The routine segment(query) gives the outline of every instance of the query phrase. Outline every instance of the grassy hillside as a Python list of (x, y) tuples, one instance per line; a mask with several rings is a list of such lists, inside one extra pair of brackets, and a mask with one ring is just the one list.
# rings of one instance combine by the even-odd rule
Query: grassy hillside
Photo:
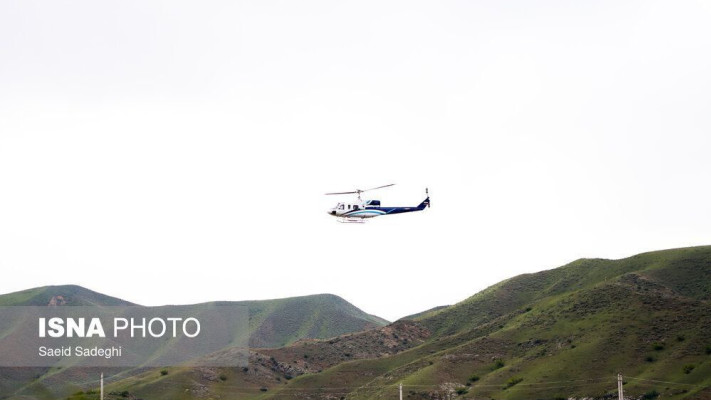
[(519, 276), (497, 284), (458, 304), (382, 328), (332, 339), (301, 342), (282, 348), (257, 350), (251, 358), (248, 371), (216, 370), (212, 374), (224, 374), (225, 381), (196, 378), (196, 371), (175, 371), (174, 380), (188, 386), (182, 393), (161, 394), (170, 389), (157, 383), (161, 379), (154, 373), (140, 384), (119, 381), (112, 386), (116, 391), (125, 390), (147, 399), (183, 399), (214, 396), (260, 399), (365, 399), (396, 398), (398, 382), (404, 383), (405, 399), (557, 399), (575, 397), (613, 398), (616, 394), (616, 373), (625, 375), (625, 389), (628, 398), (705, 399), (711, 394), (711, 246), (647, 253), (621, 260), (585, 259), (553, 270)]
[[(155, 399), (235, 398), (261, 400), (289, 398), (343, 400), (397, 398), (397, 385), (402, 382), (406, 400), (465, 399), (511, 399), (616, 398), (616, 373), (624, 374), (626, 397), (638, 399), (711, 399), (711, 246), (647, 253), (620, 260), (582, 259), (553, 270), (518, 276), (493, 286), (453, 306), (426, 312), (381, 328), (324, 339), (300, 340), (284, 347), (253, 349), (248, 369), (221, 368), (148, 370), (130, 377), (115, 377), (109, 385), (110, 399), (132, 398)], [(73, 400), (98, 398), (93, 392), (69, 396)]]
[[(272, 348), (286, 345), (304, 339), (330, 338), (347, 333), (362, 331), (387, 325), (387, 321), (375, 316), (367, 314), (338, 296), (327, 294), (261, 301), (217, 302), (221, 305), (239, 305), (248, 307), (250, 318), (250, 347)], [(0, 368), (0, 400), (13, 393), (26, 394), (31, 398), (50, 399), (81, 391), (98, 375), (99, 371), (89, 368)], [(32, 305), (37, 306), (57, 305), (64, 306), (91, 305), (134, 305), (126, 301), (103, 295), (81, 287), (72, 286), (48, 286), (8, 294), (0, 295), (0, 306)], [(135, 369), (131, 370), (117, 369), (112, 371), (113, 379), (136, 379), (136, 375), (140, 377), (147, 370)]]
[(429, 314), (419, 319), (424, 324), (434, 332), (441, 334), (450, 334), (474, 327), (503, 315), (528, 306), (542, 299), (562, 294), (591, 288), (599, 284), (616, 279), (627, 273), (637, 272), (646, 274), (675, 291), (677, 295), (709, 300), (711, 283), (708, 266), (711, 261), (709, 247), (692, 248), (661, 251), (647, 253), (620, 260), (586, 259), (578, 260), (562, 267), (533, 274), (520, 275), (488, 288), (462, 302), (433, 314)]
[(606, 397), (616, 390), (614, 377), (619, 371), (629, 377), (625, 386), (629, 394), (638, 396), (659, 394), (666, 398), (707, 397), (711, 378), (711, 246), (647, 253), (621, 260), (579, 260), (557, 269), (515, 277), (487, 289), (456, 305), (422, 317), (417, 321), (432, 332), (434, 339), (419, 347), (394, 356), (387, 374), (379, 376), (349, 395), (349, 398), (369, 398), (393, 393), (392, 381), (400, 381), (409, 386), (408, 399), (441, 397), (452, 391), (465, 398), (527, 399), (531, 398)]
[[(279, 299), (227, 302), (215, 302), (219, 305), (236, 305), (248, 307), (250, 318), (250, 347), (280, 347), (304, 338), (328, 338), (347, 333), (370, 329), (386, 325), (388, 321), (373, 315), (367, 314), (342, 298), (331, 294), (320, 294)], [(135, 304), (124, 300), (104, 295), (76, 285), (40, 287), (12, 293), (0, 295), (0, 306), (46, 306), (50, 305), (71, 306), (127, 306)]]
[(250, 313), (250, 328), (252, 332), (250, 343), (250, 347), (280, 347), (304, 338), (328, 338), (351, 332), (366, 330), (386, 325), (388, 321), (364, 312), (340, 297), (330, 294), (320, 294), (307, 296), (270, 300), (256, 301), (222, 302), (217, 304), (243, 305), (249, 307)]

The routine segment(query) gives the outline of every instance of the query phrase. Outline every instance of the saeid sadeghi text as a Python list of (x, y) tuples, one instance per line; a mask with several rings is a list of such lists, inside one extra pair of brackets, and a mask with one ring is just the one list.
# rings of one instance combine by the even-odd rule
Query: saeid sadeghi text
[(122, 357), (122, 346), (101, 347), (95, 346), (96, 347), (68, 346), (64, 346), (56, 348), (49, 348), (45, 346), (41, 346), (38, 350), (39, 357), (93, 357), (110, 359), (116, 357)]

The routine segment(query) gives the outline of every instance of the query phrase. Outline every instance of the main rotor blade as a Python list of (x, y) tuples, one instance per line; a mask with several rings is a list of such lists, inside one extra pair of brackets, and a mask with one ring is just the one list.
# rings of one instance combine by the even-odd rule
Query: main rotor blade
[(390, 184), (382, 186), (381, 186), (368, 189), (364, 190), (363, 191), (363, 192), (372, 190), (388, 187), (396, 185), (394, 184)]
[(351, 194), (355, 194), (360, 192), (358, 191), (351, 191), (347, 192), (339, 192), (329, 193), (325, 193), (325, 195), (336, 195)]
[(368, 189), (364, 190), (356, 189), (355, 191), (341, 192), (325, 193), (325, 195), (333, 195), (354, 194), (359, 194), (364, 192), (373, 190), (388, 187), (396, 185), (394, 184), (389, 184), (387, 185), (381, 186)]

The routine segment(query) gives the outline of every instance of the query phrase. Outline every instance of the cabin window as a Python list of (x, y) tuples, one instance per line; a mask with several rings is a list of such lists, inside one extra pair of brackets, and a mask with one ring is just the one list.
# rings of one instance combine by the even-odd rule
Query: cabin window
[(351, 205), (349, 203), (348, 207), (349, 211), (351, 209)]

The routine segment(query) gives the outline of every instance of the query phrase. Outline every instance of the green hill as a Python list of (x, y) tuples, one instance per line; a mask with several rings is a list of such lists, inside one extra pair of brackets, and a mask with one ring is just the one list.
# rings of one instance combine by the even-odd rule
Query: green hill
[[(347, 333), (370, 329), (386, 325), (388, 321), (364, 312), (340, 297), (332, 294), (311, 295), (279, 299), (226, 302), (214, 302), (219, 305), (236, 305), (248, 307), (250, 318), (250, 347), (280, 347), (304, 338), (328, 338)], [(136, 304), (120, 299), (104, 295), (76, 285), (46, 286), (0, 295), (0, 306), (45, 306), (49, 305), (72, 306), (127, 306)]]
[(618, 279), (625, 274), (641, 273), (680, 296), (703, 300), (711, 299), (711, 252), (708, 247), (669, 250), (646, 253), (620, 260), (581, 259), (559, 268), (532, 274), (525, 274), (509, 279), (491, 287), (451, 307), (446, 308), (436, 313), (426, 315), (418, 319), (434, 332), (443, 335), (450, 334), (473, 328), (489, 321), (546, 298), (552, 298), (558, 295), (587, 289)]
[[(455, 305), (425, 312), (380, 328), (323, 339), (303, 339), (282, 347), (252, 349), (248, 368), (219, 368), (144, 370), (127, 377), (115, 376), (107, 385), (108, 399), (141, 398), (148, 400), (206, 398), (344, 400), (398, 398), (397, 385), (403, 383), (405, 400), (474, 399), (616, 399), (616, 374), (624, 374), (626, 399), (710, 399), (711, 391), (711, 246), (646, 253), (620, 260), (583, 259), (553, 270), (518, 276), (495, 285)], [(97, 399), (95, 392), (72, 395), (70, 400)], [(292, 325), (306, 326), (297, 318)]]
[[(386, 325), (388, 321), (366, 313), (339, 297), (331, 294), (316, 295), (270, 300), (265, 300), (230, 302), (216, 302), (220, 305), (239, 305), (248, 307), (250, 318), (250, 347), (261, 347), (266, 348), (283, 346), (304, 339), (328, 338), (348, 333), (372, 329)], [(95, 371), (90, 368), (0, 368), (0, 400), (12, 393), (26, 394), (32, 398), (50, 399), (79, 391), (95, 378)], [(104, 306), (133, 305), (133, 303), (100, 294), (79, 286), (69, 285), (41, 287), (8, 294), (0, 295), (0, 306), (46, 306), (50, 305), (73, 306), (100, 305)], [(139, 374), (146, 369), (117, 369), (111, 371), (111, 375), (126, 378)]]
[(267, 399), (367, 399), (396, 398), (398, 382), (404, 383), (404, 396), (407, 400), (459, 398), (464, 399), (509, 399), (616, 398), (616, 373), (624, 374), (626, 398), (711, 399), (711, 246), (647, 253), (620, 260), (581, 259), (557, 269), (519, 276), (497, 284), (455, 305), (371, 331), (345, 335), (334, 339), (299, 342), (283, 348), (258, 350), (251, 358), (249, 371), (216, 370), (214, 374), (224, 374), (225, 381), (210, 382), (196, 377), (195, 371), (175, 371), (172, 383), (181, 382), (182, 393), (160, 384), (156, 373), (148, 374), (140, 384), (121, 380), (112, 386), (148, 398), (192, 399), (201, 387), (210, 396)]
[[(363, 360), (348, 364), (348, 369), (385, 370), (366, 382), (353, 380), (360, 387), (349, 393), (348, 398), (371, 398), (394, 394), (394, 382), (402, 381), (408, 388), (407, 399), (442, 397), (451, 394), (465, 398), (524, 399), (550, 399), (576, 397), (610, 397), (617, 390), (614, 377), (619, 371), (628, 377), (625, 387), (630, 395), (654, 397), (655, 393), (667, 398), (708, 398), (711, 373), (711, 246), (647, 253), (620, 260), (584, 259), (553, 270), (518, 276), (495, 285), (453, 306), (415, 319), (433, 335), (424, 344), (382, 360)], [(338, 366), (317, 379), (329, 380), (329, 374), (338, 374)], [(312, 377), (304, 376), (298, 383), (308, 386)]]
[(313, 295), (271, 300), (253, 301), (221, 302), (217, 304), (226, 304), (248, 306), (250, 313), (250, 328), (252, 332), (250, 339), (250, 347), (262, 348), (283, 346), (304, 338), (328, 338), (347, 333), (361, 331), (379, 327), (389, 324), (387, 320), (366, 313), (340, 297), (330, 294)]

